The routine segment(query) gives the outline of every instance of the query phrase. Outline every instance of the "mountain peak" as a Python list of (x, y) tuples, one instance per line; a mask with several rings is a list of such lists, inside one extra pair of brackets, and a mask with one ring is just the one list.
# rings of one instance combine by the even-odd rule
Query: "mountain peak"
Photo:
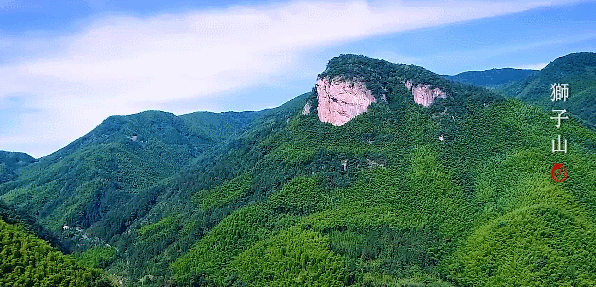
[[(318, 105), (317, 106), (319, 118), (322, 122), (327, 122), (337, 126), (341, 126), (357, 116), (366, 112), (372, 103), (391, 101), (392, 94), (410, 94), (410, 101), (425, 107), (432, 105), (437, 98), (448, 98), (444, 88), (447, 83), (440, 76), (420, 67), (414, 65), (396, 64), (383, 60), (375, 59), (360, 55), (343, 54), (330, 60), (324, 72), (318, 75), (316, 87)], [(401, 93), (396, 91), (401, 88)]]

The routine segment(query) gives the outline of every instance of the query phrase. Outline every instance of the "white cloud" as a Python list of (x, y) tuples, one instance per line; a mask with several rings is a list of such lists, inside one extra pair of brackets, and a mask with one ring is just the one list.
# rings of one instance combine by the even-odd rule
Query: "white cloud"
[[(184, 99), (206, 97), (265, 84), (277, 75), (297, 72), (302, 55), (320, 48), (379, 35), (517, 12), (550, 4), (550, 2), (458, 2), (444, 1), (367, 3), (366, 1), (324, 3), (297, 2), (246, 7), (237, 6), (213, 10), (161, 15), (147, 18), (127, 16), (110, 16), (97, 19), (73, 35), (56, 37), (54, 42), (47, 37), (19, 39), (24, 43), (41, 43), (53, 52), (49, 55), (21, 61), (0, 68), (0, 98), (15, 93), (35, 94), (27, 102), (28, 108), (43, 109), (44, 118), (31, 115), (9, 134), (0, 135), (0, 149), (22, 150), (19, 139), (26, 143), (31, 133), (42, 135), (40, 139), (53, 140), (51, 145), (41, 140), (37, 149), (25, 150), (35, 156), (44, 155), (83, 135), (109, 115), (134, 113), (157, 107), (161, 104)], [(12, 45), (15, 40), (0, 39), (1, 45)], [(54, 45), (59, 40), (59, 49)]]
[(513, 68), (523, 69), (540, 70), (547, 66), (550, 63), (539, 63), (535, 64), (525, 64), (516, 66)]
[(16, 5), (17, 4), (16, 1), (10, 0), (0, 0), (0, 11), (4, 9), (6, 9), (11, 8), (11, 7)]

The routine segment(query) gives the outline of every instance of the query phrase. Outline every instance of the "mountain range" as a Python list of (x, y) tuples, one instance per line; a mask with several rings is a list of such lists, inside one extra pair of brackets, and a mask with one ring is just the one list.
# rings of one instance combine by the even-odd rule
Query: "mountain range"
[(464, 72), (454, 76), (444, 76), (448, 79), (459, 82), (488, 88), (508, 98), (517, 98), (528, 104), (537, 106), (549, 111), (553, 109), (558, 109), (558, 103), (551, 101), (551, 84), (569, 84), (569, 102), (565, 104), (565, 109), (573, 115), (583, 120), (585, 124), (596, 130), (596, 53), (586, 52), (579, 52), (557, 58), (540, 71), (505, 68), (506, 69), (494, 69), (483, 71)]
[[(257, 112), (195, 113), (178, 116), (158, 110), (108, 118), (92, 131), (51, 155), (36, 159), (21, 153), (0, 152), (0, 202), (4, 207), (3, 224), (31, 238), (33, 233), (53, 243), (71, 263), (87, 270), (89, 283), (131, 286), (549, 286), (557, 285), (596, 286), (596, 134), (594, 130), (596, 53), (575, 53), (556, 59), (540, 71), (507, 69), (442, 76), (415, 65), (398, 64), (356, 55), (341, 55), (330, 60), (313, 89), (276, 108)], [(19, 256), (2, 259), (0, 282), (26, 276), (14, 264), (28, 265)], [(569, 83), (569, 101), (550, 102), (551, 83)], [(551, 179), (552, 163), (564, 163), (569, 176), (563, 183)], [(558, 134), (569, 141), (567, 153), (552, 153), (551, 142)], [(569, 119), (556, 129), (551, 108), (567, 108)], [(34, 245), (48, 244), (38, 239)]]
[(444, 77), (452, 81), (489, 88), (489, 89), (493, 89), (515, 83), (528, 77), (536, 75), (539, 71), (526, 69), (503, 68), (501, 69), (493, 69), (482, 71), (466, 71), (453, 76), (445, 75)]

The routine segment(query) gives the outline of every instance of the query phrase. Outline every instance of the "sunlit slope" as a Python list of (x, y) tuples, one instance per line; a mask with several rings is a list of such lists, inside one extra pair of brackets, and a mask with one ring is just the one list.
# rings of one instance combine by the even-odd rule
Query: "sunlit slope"
[(28, 233), (19, 226), (9, 224), (0, 219), (0, 286), (7, 286), (107, 286), (113, 286), (98, 269), (84, 267), (80, 262), (70, 256), (66, 256), (53, 248), (46, 242)]
[[(596, 259), (594, 228), (596, 212), (596, 135), (577, 121), (568, 121), (557, 131), (548, 113), (513, 100), (503, 100), (483, 90), (446, 83), (426, 72), (421, 74), (421, 82), (438, 86), (451, 92), (452, 98), (426, 108), (416, 105), (398, 82), (401, 67), (366, 58), (345, 56), (332, 60), (329, 66), (341, 66), (343, 74), (353, 69), (367, 81), (377, 81), (381, 88), (393, 87), (386, 102), (373, 105), (369, 112), (340, 127), (320, 123), (316, 115), (295, 115), (285, 128), (270, 136), (275, 145), (249, 172), (223, 184), (228, 188), (216, 188), (194, 194), (196, 209), (218, 209), (212, 203), (210, 192), (219, 194), (229, 202), (247, 200), (202, 237), (191, 249), (172, 264), (174, 279), (181, 284), (201, 284), (265, 286), (301, 286), (305, 284), (325, 286), (400, 286), (410, 284), (434, 286), (507, 286), (528, 285), (549, 286), (561, 284), (588, 286), (596, 284), (592, 262)], [(570, 175), (567, 181), (558, 184), (549, 177), (553, 162), (564, 162)], [(549, 141), (558, 134), (569, 140), (568, 154), (552, 154)], [(384, 78), (379, 70), (394, 72), (395, 79)], [(367, 69), (381, 79), (368, 78)], [(252, 177), (252, 186), (245, 183)]]
[[(577, 118), (566, 119), (558, 130), (550, 112), (515, 99), (508, 99), (483, 88), (454, 83), (419, 66), (394, 64), (361, 56), (345, 55), (333, 58), (320, 76), (361, 81), (379, 98), (365, 113), (338, 127), (319, 121), (316, 89), (275, 109), (214, 119), (203, 113), (177, 117), (167, 113), (151, 112), (132, 124), (133, 118), (109, 118), (117, 123), (108, 126), (116, 136), (103, 140), (100, 128), (36, 165), (45, 168), (26, 168), (16, 180), (0, 185), (1, 197), (14, 206), (30, 211), (43, 225), (69, 236), (69, 243), (85, 253), (78, 254), (93, 266), (101, 267), (128, 286), (448, 286), (593, 286), (595, 278), (594, 220), (596, 216), (596, 134)], [(442, 89), (448, 96), (427, 107), (416, 104), (405, 82)], [(550, 179), (552, 163), (565, 163), (570, 178), (559, 184)], [(568, 153), (551, 153), (551, 140), (560, 135), (569, 142)], [(302, 114), (305, 104), (311, 104), (311, 114)], [(148, 127), (138, 131), (131, 127)]]

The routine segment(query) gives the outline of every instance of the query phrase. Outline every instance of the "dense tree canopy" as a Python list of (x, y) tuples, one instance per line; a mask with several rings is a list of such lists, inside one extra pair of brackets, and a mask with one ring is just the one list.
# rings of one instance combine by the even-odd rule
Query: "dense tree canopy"
[[(300, 113), (307, 102), (316, 107), (316, 89), (277, 108), (253, 114), (193, 114), (179, 117), (154, 111), (139, 115), (109, 118), (93, 132), (46, 159), (25, 168), (16, 179), (0, 185), (0, 197), (20, 211), (27, 211), (67, 242), (85, 268), (102, 268), (128, 286), (497, 286), (594, 285), (595, 238), (596, 193), (596, 133), (578, 120), (570, 120), (556, 130), (549, 112), (500, 95), (486, 89), (453, 82), (418, 66), (397, 64), (355, 55), (342, 55), (331, 60), (322, 75), (363, 82), (380, 99), (368, 111), (340, 127), (320, 122), (316, 113)], [(441, 88), (449, 96), (426, 108), (415, 104), (405, 81)], [(558, 184), (549, 177), (553, 162), (564, 162), (570, 178)], [(558, 134), (569, 140), (568, 154), (550, 152), (551, 139)]]
[(85, 267), (77, 260), (69, 256), (65, 256), (42, 240), (28, 233), (19, 226), (11, 225), (0, 219), (0, 286), (48, 286), (107, 286), (113, 286), (107, 278), (97, 269)]

